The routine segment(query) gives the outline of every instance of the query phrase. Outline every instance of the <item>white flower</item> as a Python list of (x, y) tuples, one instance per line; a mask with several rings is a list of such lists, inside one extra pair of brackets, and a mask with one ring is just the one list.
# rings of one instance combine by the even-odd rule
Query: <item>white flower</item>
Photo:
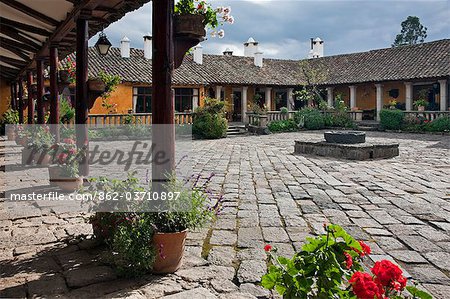
[(210, 35), (212, 36), (210, 37), (214, 37), (212, 38), (216, 37), (217, 32), (214, 30), (212, 31), (211, 31)]
[(228, 15), (223, 15), (222, 19), (225, 21), (228, 21), (229, 17)]
[(231, 13), (231, 7), (227, 6), (229, 7), (225, 7), (223, 8), (223, 12), (226, 16), (227, 15)]
[(222, 14), (224, 8), (222, 7), (218, 7), (216, 10), (217, 13)]
[(231, 24), (235, 23), (234, 22), (234, 17), (233, 16), (229, 16), (227, 21)]
[(224, 30), (222, 29), (218, 31), (217, 34), (219, 37), (219, 38), (223, 38), (225, 34)]

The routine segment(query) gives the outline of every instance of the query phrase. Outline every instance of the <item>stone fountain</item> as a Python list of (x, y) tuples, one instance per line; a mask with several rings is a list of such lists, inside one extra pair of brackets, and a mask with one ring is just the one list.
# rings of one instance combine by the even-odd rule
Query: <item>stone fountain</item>
[(324, 140), (295, 141), (295, 154), (307, 154), (345, 159), (354, 160), (385, 159), (394, 157), (399, 155), (399, 143), (366, 142), (366, 133), (358, 131), (328, 131), (324, 133)]

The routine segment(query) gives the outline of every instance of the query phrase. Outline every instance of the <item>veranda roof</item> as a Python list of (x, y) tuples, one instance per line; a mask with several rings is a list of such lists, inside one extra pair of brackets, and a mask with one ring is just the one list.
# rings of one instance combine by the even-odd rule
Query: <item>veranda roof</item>
[(59, 57), (63, 58), (74, 51), (76, 46), (76, 20), (78, 16), (92, 12), (89, 24), (89, 37), (94, 35), (105, 27), (123, 17), (126, 13), (136, 9), (151, 0), (0, 0), (0, 7), (1, 14), (0, 21), (0, 78), (7, 80), (14, 80), (27, 69), (34, 66), (34, 57), (48, 57), (50, 45), (56, 43), (59, 48)]

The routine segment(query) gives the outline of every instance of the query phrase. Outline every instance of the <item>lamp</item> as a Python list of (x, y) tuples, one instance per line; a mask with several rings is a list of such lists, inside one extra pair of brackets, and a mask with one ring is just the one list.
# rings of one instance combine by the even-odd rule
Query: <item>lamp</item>
[(100, 32), (98, 41), (96, 42), (95, 47), (100, 55), (104, 56), (107, 55), (109, 50), (112, 45), (108, 39), (107, 39), (106, 35), (103, 31), (101, 32)]

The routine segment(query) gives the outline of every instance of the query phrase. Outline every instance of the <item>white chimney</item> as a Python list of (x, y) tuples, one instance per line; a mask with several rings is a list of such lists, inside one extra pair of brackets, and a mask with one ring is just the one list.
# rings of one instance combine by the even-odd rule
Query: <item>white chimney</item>
[(121, 45), (120, 50), (122, 59), (123, 58), (129, 58), (130, 56), (130, 40), (125, 36), (124, 36), (121, 41)]
[(251, 36), (245, 44), (244, 42), (244, 56), (247, 57), (254, 57), (256, 52), (258, 52), (258, 42), (256, 42)]
[(254, 62), (255, 66), (262, 68), (263, 66), (263, 53), (258, 51), (254, 55)]
[(223, 51), (223, 55), (227, 56), (231, 56), (233, 55), (233, 51), (229, 48), (226, 48), (224, 52)]
[(198, 45), (194, 47), (193, 54), (193, 58), (194, 62), (198, 64), (202, 64), (203, 62), (203, 48), (199, 43)]
[(152, 59), (152, 37), (150, 33), (147, 33), (147, 34), (143, 36), (144, 40), (144, 58), (147, 59)]
[(314, 39), (311, 39), (311, 49), (313, 53), (313, 58), (319, 58), (324, 56), (324, 41), (323, 41), (318, 37)]

